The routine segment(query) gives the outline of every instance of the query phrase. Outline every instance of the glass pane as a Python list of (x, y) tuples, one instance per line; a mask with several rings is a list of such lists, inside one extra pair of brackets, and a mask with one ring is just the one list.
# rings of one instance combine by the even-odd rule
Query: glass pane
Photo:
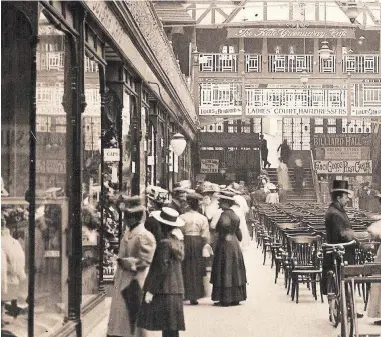
[[(2, 331), (1, 335), (5, 335), (5, 330), (14, 335), (27, 335), (28, 315), (28, 306), (27, 302), (28, 290), (28, 258), (27, 249), (28, 245), (29, 205), (25, 200), (25, 196), (29, 183), (29, 134), (30, 126), (29, 121), (31, 101), (31, 71), (32, 57), (30, 39), (32, 33), (27, 18), (13, 7), (6, 3), (2, 3), (1, 38), (1, 60), (2, 64), (1, 99), (1, 235), (2, 260), (1, 265), (2, 276), (1, 281), (1, 317)], [(13, 268), (18, 265), (18, 272)]]
[(42, 335), (46, 325), (53, 330), (61, 322), (62, 323), (67, 310), (67, 271), (68, 261), (62, 238), (68, 222), (67, 215), (67, 145), (67, 117), (71, 109), (69, 70), (70, 66), (70, 47), (66, 35), (52, 25), (42, 11), (39, 18), (39, 40), (37, 48), (37, 74), (36, 91), (37, 95), (36, 104), (37, 109), (36, 124), (36, 193), (35, 264), (36, 268), (35, 281), (35, 311), (36, 315), (34, 335)]
[(100, 226), (100, 209), (99, 205), (101, 185), (100, 179), (101, 149), (101, 104), (99, 72), (98, 64), (85, 55), (85, 86), (86, 108), (82, 115), (82, 149), (83, 153), (82, 198), (82, 248), (83, 252), (82, 267), (82, 305), (86, 305), (98, 291), (99, 281), (98, 281), (99, 253), (99, 237), (98, 230)]

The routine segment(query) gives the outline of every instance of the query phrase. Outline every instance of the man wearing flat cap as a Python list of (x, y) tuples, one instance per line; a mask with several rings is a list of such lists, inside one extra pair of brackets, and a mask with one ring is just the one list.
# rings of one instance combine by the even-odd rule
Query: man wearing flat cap
[[(348, 217), (345, 211), (345, 207), (350, 199), (351, 192), (348, 188), (348, 181), (340, 180), (334, 180), (331, 193), (331, 199), (332, 201), (325, 215), (325, 224), (327, 239), (327, 243), (332, 244), (337, 244), (349, 242), (353, 240), (358, 241), (352, 228)], [(327, 276), (327, 272), (332, 269), (334, 264), (332, 254), (326, 254), (324, 258), (323, 265), (322, 294), (326, 294)], [(346, 247), (346, 251), (344, 257), (344, 261), (348, 261), (348, 264), (354, 264), (355, 250), (355, 246)]]

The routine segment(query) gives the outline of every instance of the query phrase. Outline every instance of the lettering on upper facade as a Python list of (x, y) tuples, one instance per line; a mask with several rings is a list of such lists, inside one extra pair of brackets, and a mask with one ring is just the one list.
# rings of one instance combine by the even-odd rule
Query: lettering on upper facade
[(312, 115), (317, 116), (343, 116), (347, 115), (347, 110), (343, 108), (323, 108), (305, 107), (285, 108), (275, 107), (271, 108), (257, 107), (253, 108), (248, 106), (246, 110), (247, 115), (264, 115), (268, 116), (271, 115), (282, 116), (286, 115), (299, 116), (308, 116)]
[(299, 29), (293, 28), (228, 28), (228, 38), (235, 38), (239, 37), (248, 38), (355, 38), (354, 29), (336, 28), (329, 29), (327, 28), (297, 28)]
[(315, 167), (317, 174), (372, 174), (372, 160), (367, 160), (349, 161), (345, 160), (335, 161), (336, 160), (328, 161), (321, 161), (315, 160)]
[(313, 139), (313, 146), (318, 147), (325, 147), (329, 146), (336, 147), (352, 147), (371, 146), (371, 136), (366, 134), (362, 135), (333, 135), (335, 134), (330, 135), (326, 134), (327, 135), (315, 135)]

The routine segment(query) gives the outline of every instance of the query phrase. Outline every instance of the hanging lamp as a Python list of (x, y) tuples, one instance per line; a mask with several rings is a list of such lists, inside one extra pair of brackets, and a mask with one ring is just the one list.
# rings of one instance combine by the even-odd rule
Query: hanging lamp
[(319, 55), (321, 59), (326, 60), (330, 57), (333, 51), (330, 48), (329, 50), (328, 42), (323, 40), (322, 45), (319, 51)]

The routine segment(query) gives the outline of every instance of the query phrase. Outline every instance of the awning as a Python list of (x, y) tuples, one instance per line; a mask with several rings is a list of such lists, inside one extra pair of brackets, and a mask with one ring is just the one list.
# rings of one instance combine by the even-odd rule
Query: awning
[(195, 20), (191, 17), (183, 6), (181, 2), (173, 1), (158, 1), (154, 1), (154, 6), (157, 14), (159, 18), (163, 24), (195, 24)]

